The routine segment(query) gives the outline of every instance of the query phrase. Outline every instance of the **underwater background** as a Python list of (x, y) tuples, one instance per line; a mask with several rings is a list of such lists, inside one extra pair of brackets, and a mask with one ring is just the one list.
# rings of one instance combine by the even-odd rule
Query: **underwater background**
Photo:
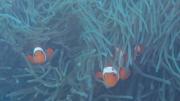
[[(180, 101), (180, 0), (0, 0), (0, 101)], [(96, 71), (102, 71), (107, 60), (112, 57), (113, 51), (116, 47), (120, 48), (127, 53), (127, 61), (123, 66), (131, 71), (130, 76), (125, 80), (119, 80), (115, 86), (110, 88), (107, 87), (96, 78)], [(33, 48), (40, 45), (44, 50), (50, 47), (54, 49), (54, 53), (52, 58), (44, 64), (38, 65), (30, 63), (27, 59), (26, 56), (33, 53)], [(144, 52), (137, 54), (134, 50), (137, 45), (142, 46)]]

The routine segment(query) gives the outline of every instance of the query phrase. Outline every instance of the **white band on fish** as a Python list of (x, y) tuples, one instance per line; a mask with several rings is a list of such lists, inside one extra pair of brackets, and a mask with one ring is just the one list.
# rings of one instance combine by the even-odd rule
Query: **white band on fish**
[(113, 67), (109, 66), (110, 67), (104, 67), (103, 71), (103, 75), (106, 73), (113, 73), (118, 74), (117, 69), (116, 71)]
[(35, 47), (33, 53), (34, 54), (38, 51), (40, 51), (44, 54), (45, 58), (46, 61), (46, 54), (42, 48), (40, 47)]

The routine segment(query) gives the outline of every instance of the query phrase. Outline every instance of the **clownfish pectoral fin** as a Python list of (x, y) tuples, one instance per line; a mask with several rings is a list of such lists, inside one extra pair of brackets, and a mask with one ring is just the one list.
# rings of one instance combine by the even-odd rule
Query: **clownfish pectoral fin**
[(103, 76), (102, 72), (96, 72), (96, 78), (98, 79), (102, 79), (103, 77)]
[(52, 57), (52, 56), (54, 52), (55, 51), (51, 48), (48, 48), (47, 51), (47, 57)]
[(121, 80), (125, 80), (128, 79), (129, 75), (130, 75), (130, 71), (123, 67), (121, 67), (119, 71), (119, 77)]
[(29, 62), (34, 63), (33, 56), (31, 55), (29, 55), (26, 57)]

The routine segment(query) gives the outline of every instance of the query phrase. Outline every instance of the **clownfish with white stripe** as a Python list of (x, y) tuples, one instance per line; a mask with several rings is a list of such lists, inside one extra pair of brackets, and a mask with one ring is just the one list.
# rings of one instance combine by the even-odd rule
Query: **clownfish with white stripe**
[(110, 66), (105, 67), (103, 68), (103, 72), (96, 72), (96, 77), (97, 79), (101, 79), (104, 85), (108, 88), (110, 88), (116, 86), (119, 80), (126, 80), (128, 79), (130, 75), (130, 71), (126, 68), (122, 67), (119, 69), (119, 73), (114, 67)]
[(104, 85), (108, 88), (115, 87), (117, 84), (119, 80), (126, 80), (128, 79), (130, 75), (130, 71), (129, 68), (125, 68), (124, 65), (126, 62), (128, 58), (127, 59), (127, 54), (121, 49), (120, 48), (116, 48), (115, 51), (114, 55), (113, 53), (113, 57), (110, 61), (110, 63), (106, 64), (105, 65), (101, 73), (100, 71), (96, 72), (96, 78), (101, 80), (101, 83), (102, 81)]
[(43, 64), (47, 62), (47, 60), (51, 58), (54, 51), (52, 48), (47, 48), (45, 52), (44, 49), (40, 47), (35, 47), (33, 51), (33, 55), (29, 55), (27, 56), (27, 60), (33, 64)]
[(107, 66), (109, 67), (104, 67), (103, 70), (103, 72), (96, 72), (96, 78), (101, 79), (104, 84), (107, 88), (113, 87), (118, 83), (119, 79), (119, 75), (117, 71), (118, 70), (116, 70), (111, 66)]

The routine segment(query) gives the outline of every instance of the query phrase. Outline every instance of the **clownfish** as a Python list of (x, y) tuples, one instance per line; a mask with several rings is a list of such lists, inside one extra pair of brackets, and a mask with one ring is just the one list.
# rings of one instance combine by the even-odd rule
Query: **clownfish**
[(103, 72), (96, 72), (96, 78), (101, 79), (105, 86), (108, 88), (114, 87), (118, 82), (119, 80), (119, 75), (117, 71), (117, 69), (116, 71), (113, 67), (109, 66), (108, 67), (104, 67)]
[(45, 52), (41, 47), (35, 47), (33, 51), (33, 55), (29, 55), (27, 56), (27, 60), (28, 60), (33, 64), (44, 64), (48, 59), (52, 57), (53, 52), (54, 52), (52, 48), (48, 48)]
[(104, 67), (103, 72), (96, 72), (96, 78), (101, 79), (104, 84), (107, 88), (110, 88), (116, 86), (116, 84), (117, 84), (119, 80), (127, 80), (128, 79), (130, 75), (130, 71), (127, 69), (123, 67), (120, 68), (119, 72), (114, 68), (111, 66), (107, 66), (109, 67)]

